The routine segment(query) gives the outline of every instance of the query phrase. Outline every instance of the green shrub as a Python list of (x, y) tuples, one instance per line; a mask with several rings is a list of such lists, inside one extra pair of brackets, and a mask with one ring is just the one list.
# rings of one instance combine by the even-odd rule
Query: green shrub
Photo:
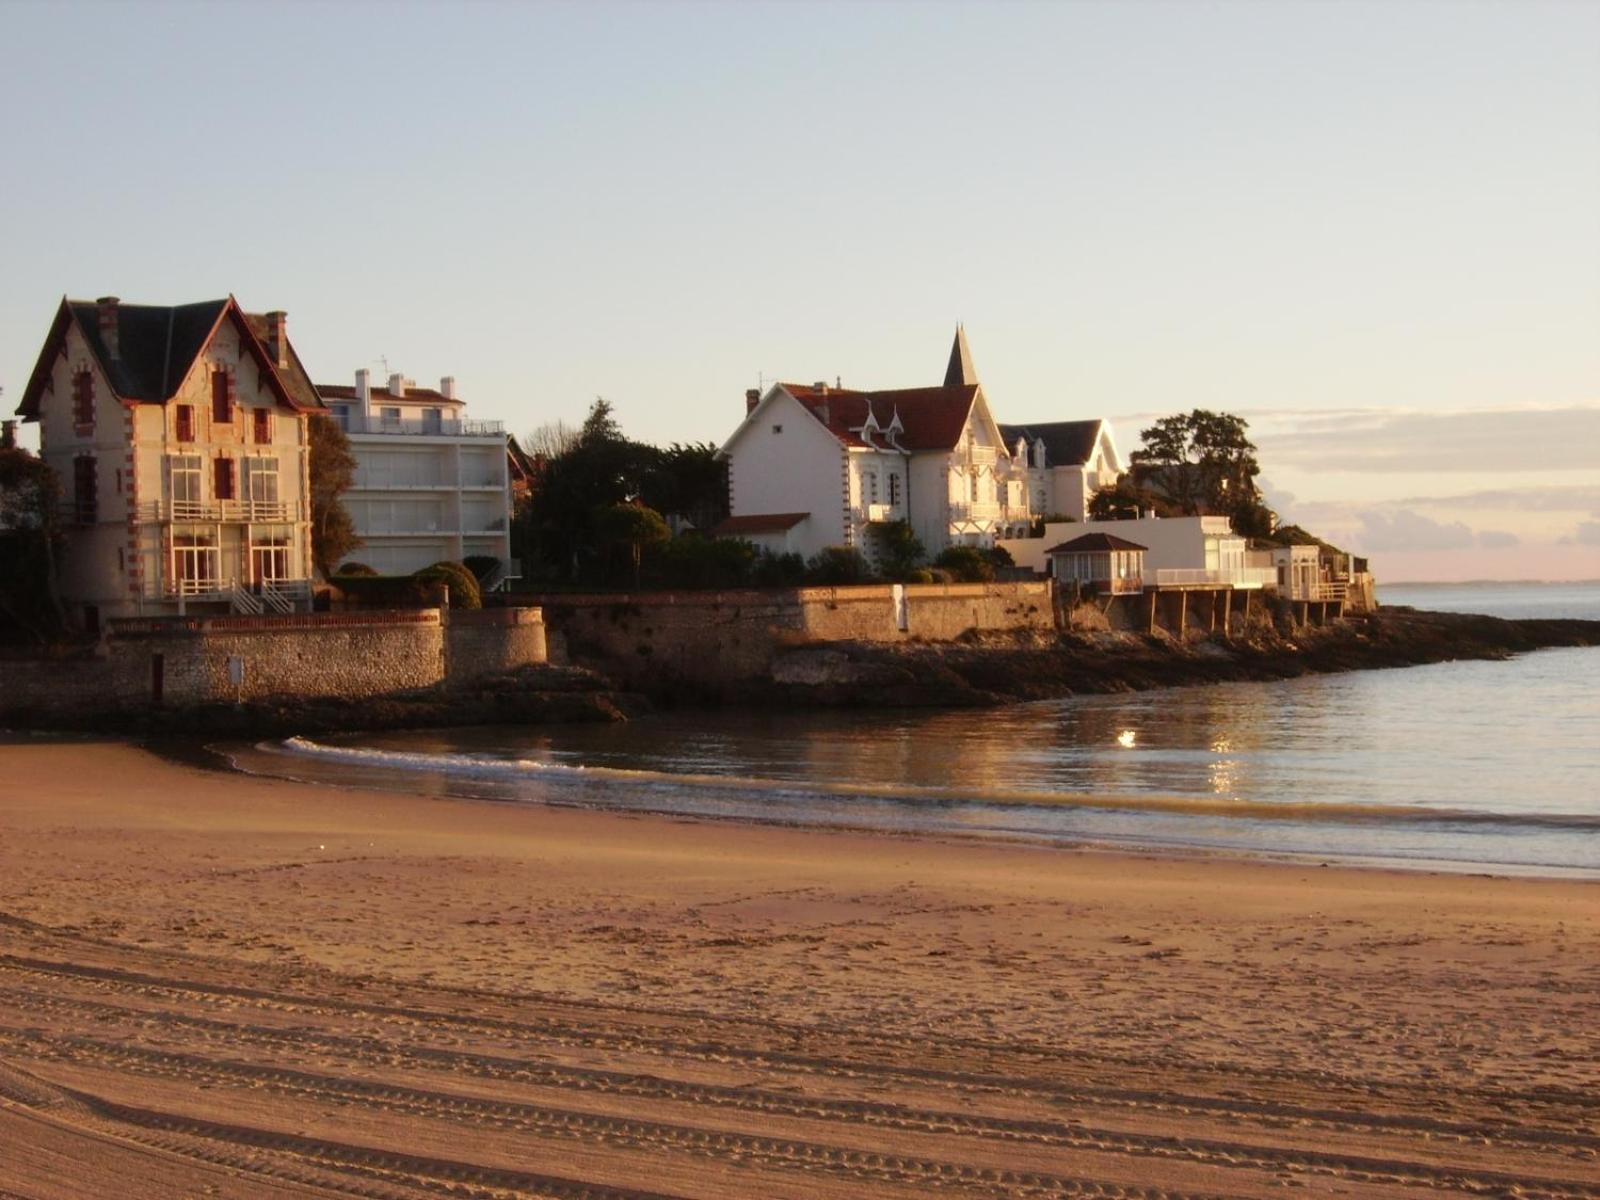
[(662, 546), (656, 556), (654, 572), (665, 585), (672, 588), (701, 589), (744, 587), (750, 583), (758, 557), (757, 548), (750, 542), (738, 539), (711, 539), (687, 533)]
[(356, 561), (350, 561), (340, 565), (335, 572), (335, 578), (362, 577), (376, 577), (379, 573), (372, 567), (364, 563)]
[(340, 574), (329, 582), (340, 592), (346, 603), (365, 608), (422, 608), (434, 603), (427, 584), (413, 576), (392, 576), (353, 574)]
[(864, 557), (855, 548), (846, 546), (828, 546), (821, 550), (807, 562), (805, 581), (811, 584), (827, 586), (859, 584), (871, 581), (872, 574)]
[(969, 546), (950, 546), (935, 559), (935, 565), (948, 571), (959, 582), (989, 582), (995, 578), (995, 568), (984, 550)]
[(442, 561), (414, 572), (412, 578), (421, 581), (437, 581), (446, 584), (449, 590), (449, 606), (454, 609), (478, 609), (482, 607), (481, 590), (474, 574), (459, 562)]
[(752, 574), (753, 582), (759, 587), (796, 587), (804, 583), (806, 575), (806, 565), (804, 559), (797, 553), (776, 554), (763, 550), (755, 562)]
[(918, 568), (908, 573), (904, 582), (912, 584), (931, 584), (935, 582), (935, 576), (933, 571), (927, 568)]

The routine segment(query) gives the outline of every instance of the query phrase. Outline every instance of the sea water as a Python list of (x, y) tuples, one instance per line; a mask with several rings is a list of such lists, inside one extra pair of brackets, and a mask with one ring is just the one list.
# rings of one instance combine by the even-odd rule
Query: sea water
[[(621, 725), (474, 729), (292, 740), (235, 750), (238, 766), (273, 774), (469, 797), (671, 812), (725, 818), (1077, 843), (1176, 848), (1303, 859), (1542, 874), (1600, 874), (1600, 649), (1553, 649), (1514, 658), (1065, 699), (984, 711), (669, 712)], [(1398, 585), (1384, 590), (1383, 602), (1438, 610), (1600, 619), (1600, 585)]]

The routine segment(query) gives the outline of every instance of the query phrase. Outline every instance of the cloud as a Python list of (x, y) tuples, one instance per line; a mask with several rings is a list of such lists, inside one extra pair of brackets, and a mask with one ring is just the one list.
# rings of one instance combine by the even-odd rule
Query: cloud
[(1600, 546), (1600, 520), (1583, 522), (1578, 525), (1572, 539), (1578, 544), (1588, 546)]
[(1495, 549), (1514, 547), (1521, 544), (1521, 540), (1516, 534), (1504, 531), (1484, 530), (1477, 534), (1478, 544), (1484, 548)]
[(1308, 413), (1280, 418), (1284, 427), (1258, 432), (1255, 437), (1263, 463), (1321, 472), (1383, 473), (1545, 471), (1600, 469), (1600, 406), (1556, 408), (1426, 412), (1370, 410)]
[(1396, 501), (1400, 505), (1408, 507), (1427, 507), (1438, 506), (1456, 509), (1483, 509), (1500, 511), (1535, 512), (1586, 511), (1600, 513), (1600, 486), (1575, 485), (1489, 490), (1445, 496), (1415, 496)]
[(1472, 547), (1475, 543), (1475, 536), (1472, 530), (1462, 522), (1442, 523), (1407, 509), (1402, 509), (1389, 514), (1378, 511), (1367, 511), (1358, 514), (1361, 525), (1358, 536), (1363, 547), (1372, 552), (1453, 550)]

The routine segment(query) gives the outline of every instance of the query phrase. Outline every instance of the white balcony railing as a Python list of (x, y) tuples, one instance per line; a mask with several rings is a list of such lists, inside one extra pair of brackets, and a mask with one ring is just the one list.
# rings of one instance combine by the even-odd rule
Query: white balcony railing
[(949, 506), (951, 521), (997, 520), (1001, 515), (1001, 505), (996, 502), (982, 501), (978, 502), (960, 501), (952, 501)]
[(348, 434), (381, 434), (411, 436), (478, 437), (504, 439), (505, 433), (503, 421), (470, 419), (446, 420), (364, 418), (354, 412), (341, 423)]
[(1217, 570), (1195, 569), (1160, 569), (1155, 572), (1155, 581), (1158, 587), (1209, 586), (1228, 586), (1244, 589), (1256, 589), (1276, 585), (1277, 579), (1276, 572), (1271, 568), (1257, 568), (1243, 567)]
[(863, 506), (862, 513), (865, 520), (869, 522), (890, 522), (898, 520), (905, 516), (902, 504), (873, 503)]
[(993, 467), (997, 461), (997, 452), (994, 447), (984, 446), (969, 446), (967, 453), (967, 461), (974, 466), (986, 466)]
[(158, 500), (145, 502), (139, 506), (139, 517), (145, 521), (283, 522), (298, 520), (299, 505), (292, 501), (228, 500)]

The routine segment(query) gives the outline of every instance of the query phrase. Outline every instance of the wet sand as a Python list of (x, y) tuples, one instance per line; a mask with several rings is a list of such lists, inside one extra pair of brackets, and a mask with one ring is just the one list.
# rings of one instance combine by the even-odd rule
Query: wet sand
[(116, 743), (0, 745), (0, 1200), (108, 1196), (630, 1197), (1080, 1196), (1137, 1197), (1461, 1194), (1600, 1197), (1600, 885), (1123, 854), (762, 827), (359, 792), (200, 772)]

